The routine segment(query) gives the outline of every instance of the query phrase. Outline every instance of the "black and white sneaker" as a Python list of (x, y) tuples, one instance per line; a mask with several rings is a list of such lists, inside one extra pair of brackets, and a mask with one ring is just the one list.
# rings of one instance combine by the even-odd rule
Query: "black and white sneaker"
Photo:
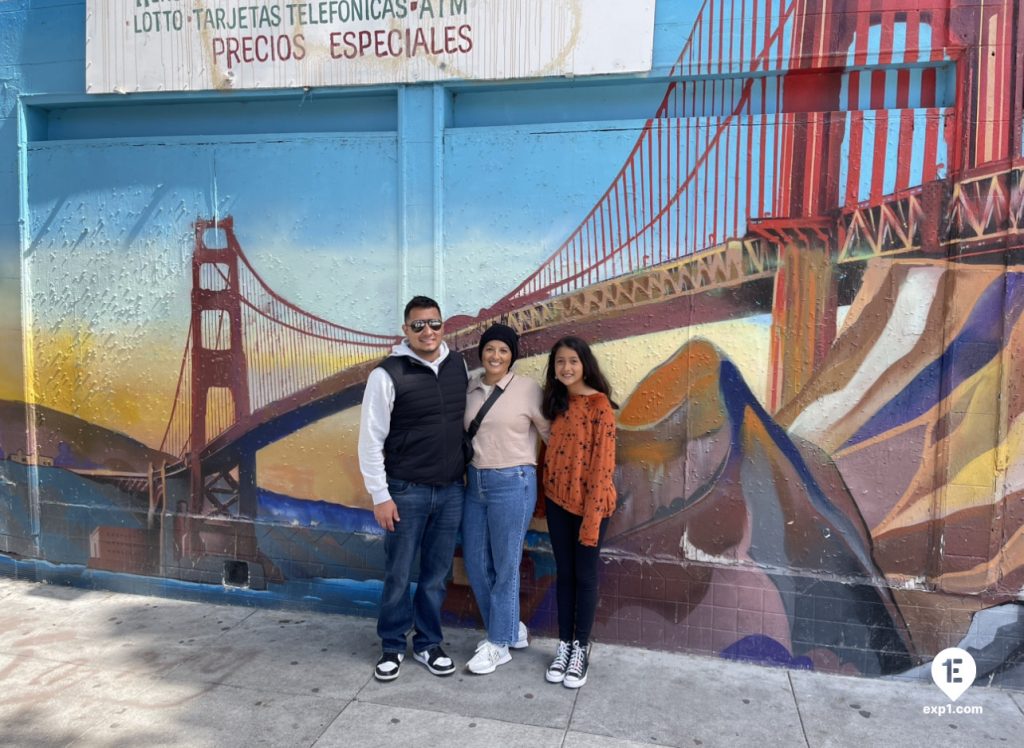
[(562, 683), (565, 677), (569, 662), (572, 646), (568, 641), (559, 641), (554, 659), (546, 671), (545, 677), (548, 682), (555, 683)]
[(587, 682), (587, 678), (589, 655), (589, 644), (581, 646), (578, 641), (574, 641), (572, 645), (572, 650), (569, 657), (569, 661), (562, 684), (568, 688), (578, 688), (582, 686)]
[(404, 654), (393, 652), (384, 652), (379, 659), (374, 670), (374, 677), (380, 681), (388, 681), (396, 679), (399, 675), (401, 662), (404, 658)]
[(421, 652), (414, 652), (414, 659), (421, 663), (433, 674), (437, 676), (447, 676), (453, 674), (456, 668), (452, 659), (446, 654), (442, 648), (438, 645)]

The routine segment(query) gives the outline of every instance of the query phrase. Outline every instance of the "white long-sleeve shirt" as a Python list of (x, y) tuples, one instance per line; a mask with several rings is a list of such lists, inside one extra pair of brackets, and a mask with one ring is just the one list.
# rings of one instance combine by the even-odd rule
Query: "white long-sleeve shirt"
[[(378, 367), (372, 370), (367, 380), (361, 407), (358, 453), (359, 465), (365, 486), (375, 505), (391, 500), (387, 485), (384, 457), (384, 443), (390, 431), (391, 416), (395, 399), (395, 389), (393, 380), (387, 372)], [(441, 365), (450, 353), (446, 343), (442, 342), (439, 349), (440, 355), (433, 361), (428, 361), (419, 356), (404, 341), (393, 347), (391, 356), (408, 356), (427, 366), (437, 377)]]

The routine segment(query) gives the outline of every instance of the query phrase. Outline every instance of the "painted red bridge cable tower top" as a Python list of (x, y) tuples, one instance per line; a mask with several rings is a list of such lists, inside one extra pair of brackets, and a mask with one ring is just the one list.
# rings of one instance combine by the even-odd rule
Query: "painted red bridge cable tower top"
[[(834, 336), (836, 266), (886, 255), (954, 256), (1000, 251), (1019, 239), (1020, 201), (1009, 196), (1019, 183), (1020, 111), (1012, 111), (1012, 91), (1020, 88), (1011, 39), (1021, 33), (1012, 0), (931, 8), (910, 0), (875, 0), (871, 3), (801, 0), (707, 0), (697, 15), (659, 103), (606, 190), (558, 248), (512, 290), (448, 335), (456, 349), (473, 349), (480, 330), (497, 319), (528, 333), (566, 329), (580, 322), (687, 295), (704, 294), (691, 308), (712, 305), (708, 292), (754, 281), (772, 282), (773, 345), (769, 389), (770, 409), (778, 408), (802, 383)], [(230, 219), (197, 222), (192, 319), (175, 405), (162, 448), (175, 454), (199, 453), (220, 434), (245, 431), (239, 421), (256, 423), (285, 401), (384, 355), (396, 338), (346, 328), (307, 313), (274, 292), (255, 271), (238, 245)], [(962, 137), (959, 117), (984, 123)], [(938, 217), (930, 225), (921, 219), (924, 213)]]
[(261, 410), (315, 386), (340, 370), (384, 356), (397, 341), (398, 337), (364, 332), (333, 323), (298, 308), (271, 289), (249, 262), (236, 238), (231, 216), (218, 220), (196, 220), (195, 227), (191, 324), (174, 405), (161, 449), (183, 458), (187, 452), (199, 453), (219, 434), (243, 421), (257, 419)]

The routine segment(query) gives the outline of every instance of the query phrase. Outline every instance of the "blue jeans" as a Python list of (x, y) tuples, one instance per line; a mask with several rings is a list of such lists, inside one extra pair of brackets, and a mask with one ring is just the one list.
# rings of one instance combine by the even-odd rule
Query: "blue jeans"
[[(451, 567), (462, 510), (464, 487), (462, 481), (442, 486), (420, 484), (388, 478), (388, 489), (400, 515), (394, 531), (385, 533), (385, 573), (377, 629), (384, 651), (405, 653), (407, 645), (406, 634), (414, 628), (413, 649), (417, 653), (442, 643), (441, 609), (446, 593), (446, 580)], [(410, 600), (410, 588), (417, 551), (419, 555), (419, 572), (415, 593)]]
[(537, 495), (536, 470), (532, 464), (507, 468), (479, 469), (469, 465), (467, 490), (463, 513), (463, 551), (467, 574), (486, 628), (488, 640), (497, 645), (510, 645), (518, 640), (519, 604), (519, 570), (522, 557), (524, 537), (534, 510)]

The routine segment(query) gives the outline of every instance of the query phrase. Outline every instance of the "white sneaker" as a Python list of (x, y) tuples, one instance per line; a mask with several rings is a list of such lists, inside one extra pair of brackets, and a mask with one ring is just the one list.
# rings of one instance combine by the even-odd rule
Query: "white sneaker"
[[(517, 641), (508, 646), (511, 649), (523, 649), (529, 647), (529, 634), (527, 626), (520, 620), (518, 628), (518, 637)], [(476, 650), (478, 651), (489, 641), (485, 638), (477, 642)]]
[(529, 647), (529, 634), (527, 626), (520, 620), (518, 628), (518, 638), (516, 642), (509, 646), (513, 649), (523, 649)]
[(474, 674), (486, 674), (493, 673), (499, 665), (507, 663), (512, 659), (507, 646), (493, 644), (486, 640), (484, 645), (477, 650), (475, 655), (467, 662), (467, 669)]

